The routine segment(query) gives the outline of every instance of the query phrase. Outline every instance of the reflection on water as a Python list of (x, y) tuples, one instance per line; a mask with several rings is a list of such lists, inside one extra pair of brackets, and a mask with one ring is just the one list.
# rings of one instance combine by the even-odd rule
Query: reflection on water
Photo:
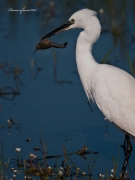
[(8, 79), (13, 79), (15, 86), (15, 88), (8, 86), (7, 86), (0, 88), (0, 97), (1, 97), (7, 100), (12, 100), (16, 97), (15, 96), (20, 94), (19, 86), (22, 86), (23, 84), (24, 83), (20, 80), (19, 76), (21, 75), (22, 71), (23, 71), (21, 67), (20, 68), (16, 62), (13, 68), (12, 66), (13, 65), (9, 62), (5, 64), (1, 64), (1, 69), (6, 76), (7, 74)]
[[(37, 78), (35, 77), (39, 74), (38, 73), (43, 69), (39, 67), (37, 63), (34, 59), (31, 59), (30, 62), (31, 70), (31, 74), (32, 78)], [(36, 69), (36, 70), (35, 71), (35, 69)]]
[[(72, 30), (68, 32), (64, 32), (53, 37), (52, 41), (61, 43), (68, 41), (68, 46), (64, 49), (58, 49), (52, 48), (47, 50), (39, 51), (33, 55), (35, 48), (35, 44), (46, 34), (56, 27), (66, 22), (72, 13), (82, 8), (88, 8), (96, 10), (102, 26), (101, 37), (95, 45), (93, 51), (93, 55), (98, 62), (112, 64), (126, 70), (134, 75), (134, 62), (135, 56), (134, 52), (135, 46), (134, 30), (135, 26), (134, 19), (135, 6), (134, 1), (88, 0), (67, 0), (63, 1), (59, 0), (55, 1), (29, 0), (24, 1), (9, 0), (1, 2), (0, 21), (1, 52), (0, 69), (0, 114), (1, 118), (0, 125), (0, 141), (4, 148), (5, 161), (14, 158), (14, 148), (21, 148), (21, 154), (24, 159), (28, 159), (30, 164), (30, 158), (25, 158), (29, 152), (36, 154), (32, 150), (38, 144), (41, 137), (40, 130), (44, 131), (44, 142), (47, 147), (48, 152), (47, 156), (62, 153), (61, 147), (63, 143), (70, 152), (74, 152), (85, 145), (93, 152), (98, 151), (100, 155), (94, 165), (92, 175), (97, 178), (98, 174), (106, 175), (106, 171), (110, 172), (114, 167), (114, 158), (112, 162), (112, 156), (117, 157), (118, 153), (120, 154), (118, 158), (115, 158), (118, 163), (116, 174), (119, 176), (124, 156), (121, 146), (124, 138), (123, 133), (107, 121), (104, 121), (104, 117), (94, 104), (88, 104), (77, 72), (75, 60), (75, 46), (77, 37), (80, 31), (78, 30)], [(128, 169), (128, 175), (132, 180), (134, 176), (135, 144), (133, 140), (133, 152), (129, 161), (130, 169)], [(23, 7), (37, 9), (37, 12), (22, 12), (20, 15), (19, 12), (8, 12), (8, 8), (19, 9)], [(71, 155), (70, 159), (80, 168), (84, 168), (82, 161)], [(54, 159), (50, 163), (50, 167), (55, 163)]]

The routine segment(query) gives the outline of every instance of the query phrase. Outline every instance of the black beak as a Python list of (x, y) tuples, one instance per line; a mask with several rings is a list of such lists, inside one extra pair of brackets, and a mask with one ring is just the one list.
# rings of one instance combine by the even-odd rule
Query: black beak
[(42, 38), (41, 40), (48, 38), (51, 36), (55, 35), (55, 34), (64, 30), (71, 25), (75, 23), (75, 21), (76, 20), (72, 19), (70, 20), (66, 23), (52, 31), (43, 37)]

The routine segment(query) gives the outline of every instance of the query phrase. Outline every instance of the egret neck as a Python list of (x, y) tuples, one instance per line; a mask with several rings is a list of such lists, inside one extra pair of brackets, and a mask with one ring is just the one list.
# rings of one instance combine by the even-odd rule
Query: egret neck
[(93, 74), (93, 72), (95, 72), (98, 65), (99, 65), (95, 60), (91, 53), (92, 49), (91, 39), (87, 38), (89, 37), (89, 34), (84, 31), (82, 31), (79, 36), (77, 40), (76, 51), (76, 59), (77, 67), (79, 74), (81, 80), (85, 91), (88, 98), (89, 100), (91, 97), (91, 81)]

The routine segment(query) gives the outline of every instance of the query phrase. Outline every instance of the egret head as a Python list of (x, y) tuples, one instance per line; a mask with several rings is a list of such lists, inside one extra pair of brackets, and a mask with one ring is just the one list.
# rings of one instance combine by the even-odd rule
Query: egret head
[(52, 31), (42, 38), (42, 40), (48, 38), (53, 35), (65, 30), (68, 30), (76, 28), (83, 28), (87, 34), (88, 32), (92, 37), (93, 35), (93, 39), (97, 39), (97, 37), (99, 37), (101, 29), (100, 23), (99, 22), (96, 16), (97, 13), (95, 11), (87, 9), (84, 9), (80, 10), (76, 12), (71, 16), (67, 22), (68, 23), (66, 23)]
[(75, 22), (67, 28), (66, 29), (66, 30), (76, 28), (81, 28), (85, 29), (90, 23), (92, 27), (93, 22), (93, 18), (96, 19), (97, 19), (96, 16), (97, 13), (95, 11), (87, 9), (83, 9), (81, 10), (80, 10), (76, 12), (70, 17), (68, 21), (71, 22)]

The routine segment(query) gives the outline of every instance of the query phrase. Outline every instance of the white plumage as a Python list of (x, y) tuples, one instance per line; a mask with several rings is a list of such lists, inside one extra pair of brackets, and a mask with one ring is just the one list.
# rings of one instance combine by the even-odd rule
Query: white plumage
[(91, 53), (93, 43), (96, 41), (99, 36), (101, 29), (100, 24), (96, 16), (94, 11), (86, 9), (83, 9), (73, 14), (70, 19), (75, 19), (75, 24), (70, 26), (68, 29), (79, 27), (84, 28), (84, 31), (81, 32), (77, 40), (76, 51), (76, 59), (78, 71), (86, 94), (89, 99), (93, 98), (99, 108), (108, 120), (112, 122), (122, 130), (131, 136), (135, 137), (135, 79), (131, 75), (124, 71), (116, 67), (110, 65), (102, 64), (98, 64), (95, 60)]
[(129, 135), (135, 138), (135, 79), (131, 75), (124, 71), (116, 67), (110, 65), (102, 64), (98, 64), (95, 60), (91, 53), (93, 44), (98, 38), (100, 34), (101, 28), (99, 21), (96, 16), (96, 12), (88, 9), (84, 9), (79, 11), (78, 11), (72, 15), (67, 23), (54, 30), (42, 38), (43, 39), (47, 38), (55, 34), (64, 30), (67, 30), (75, 28), (83, 28), (83, 30), (80, 34), (77, 40), (76, 51), (76, 58), (77, 66), (81, 81), (83, 85), (86, 94), (89, 100), (95, 101), (97, 105), (107, 119), (113, 123), (123, 131), (125, 132), (125, 157), (123, 165), (121, 172), (121, 176), (123, 179), (125, 172), (132, 149), (132, 145), (130, 141)]

